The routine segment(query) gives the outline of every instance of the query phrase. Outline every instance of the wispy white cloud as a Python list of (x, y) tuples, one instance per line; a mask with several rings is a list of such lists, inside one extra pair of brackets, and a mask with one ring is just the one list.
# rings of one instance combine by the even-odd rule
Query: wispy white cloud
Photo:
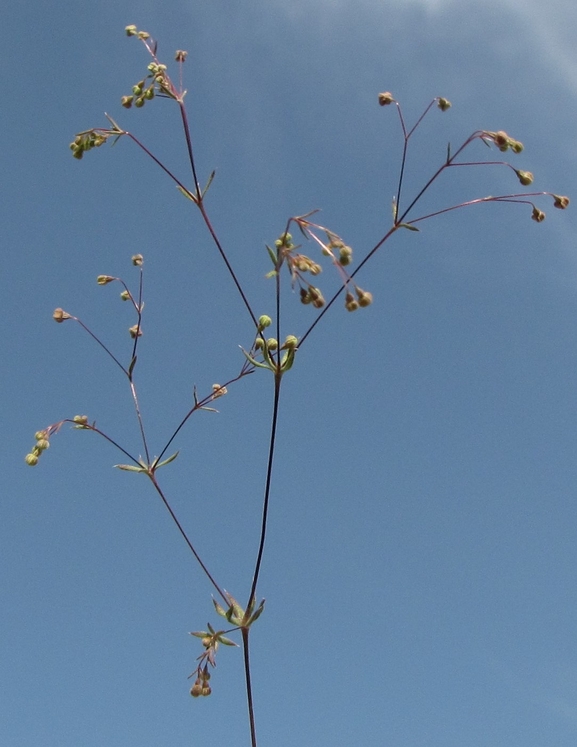
[[(574, 42), (574, 32), (577, 27), (577, 4), (572, 0), (549, 0), (546, 4), (539, 0), (487, 0), (482, 6), (475, 0), (387, 0), (307, 0), (276, 0), (277, 4), (291, 21), (298, 22), (322, 16), (330, 23), (330, 14), (349, 13), (354, 6), (355, 14), (377, 14), (383, 18), (392, 11), (400, 11), (419, 6), (432, 15), (446, 13), (448, 28), (451, 23), (450, 11), (452, 6), (459, 9), (459, 18), (461, 23), (463, 10), (469, 8), (472, 21), (493, 5), (505, 29), (509, 27), (514, 33), (516, 39), (523, 38), (522, 48), (528, 57), (538, 54), (543, 61), (558, 74), (560, 82), (570, 90), (571, 94), (577, 96), (577, 48)], [(540, 82), (535, 81), (537, 95)], [(382, 28), (388, 29), (385, 23)]]

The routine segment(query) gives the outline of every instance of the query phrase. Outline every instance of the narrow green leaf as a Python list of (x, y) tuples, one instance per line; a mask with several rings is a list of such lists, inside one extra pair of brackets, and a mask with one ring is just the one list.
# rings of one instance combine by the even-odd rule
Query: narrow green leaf
[(238, 644), (233, 641), (225, 636), (220, 636), (219, 634), (218, 638), (218, 642), (223, 644), (224, 645), (238, 647)]
[(142, 467), (138, 467), (130, 465), (121, 464), (117, 464), (113, 466), (115, 467), (125, 471), (142, 472), (148, 472), (147, 468)]
[(215, 176), (215, 170), (213, 170), (209, 177), (209, 178), (206, 185), (204, 189), (201, 193), (202, 197), (204, 198)]
[(198, 202), (195, 196), (188, 190), (184, 188), (180, 185), (177, 185), (177, 189), (187, 198), (192, 201), (196, 204), (198, 204)]
[(161, 462), (157, 463), (157, 460), (153, 461), (152, 467), (150, 468), (157, 469), (175, 460), (179, 454), (179, 450), (171, 456)]
[(272, 262), (275, 267), (276, 268), (278, 260), (277, 254), (267, 245), (265, 244), (267, 250), (270, 258)]
[(106, 117), (113, 126), (114, 130), (120, 133), (124, 134), (124, 132), (115, 121), (109, 114), (105, 112)]
[(419, 232), (421, 230), (418, 228), (408, 223), (400, 223), (399, 222), (398, 227), (402, 227), (415, 232)]
[(221, 616), (225, 618), (226, 618), (226, 612), (222, 606), (213, 598), (213, 602), (216, 612)]
[(131, 376), (137, 361), (137, 356), (134, 356), (131, 361), (128, 371), (129, 376)]
[(208, 636), (209, 635), (208, 631), (193, 631), (195, 632), (190, 632), (190, 635), (200, 638), (204, 638)]
[(260, 604), (256, 611), (252, 615), (247, 623), (247, 625), (251, 625), (259, 618), (262, 613), (264, 609), (265, 600), (263, 599)]

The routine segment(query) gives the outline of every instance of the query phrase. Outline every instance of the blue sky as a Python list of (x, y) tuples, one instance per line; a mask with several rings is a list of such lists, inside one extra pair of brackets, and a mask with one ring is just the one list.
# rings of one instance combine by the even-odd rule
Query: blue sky
[[(76, 325), (55, 325), (50, 316), (57, 305), (82, 318), (120, 357), (129, 355), (128, 327), (135, 322), (113, 286), (97, 287), (97, 274), (117, 275), (134, 285), (133, 253), (145, 255), (145, 316), (137, 378), (152, 448), (160, 446), (198, 393), (236, 374), (251, 340), (251, 323), (196, 214), (158, 169), (126, 141), (74, 161), (67, 146), (77, 131), (106, 124), (105, 110), (188, 179), (176, 110), (163, 100), (126, 112), (119, 103), (147, 68), (145, 51), (122, 31), (131, 22), (158, 38), (161, 59), (185, 48), (187, 100), (200, 173), (218, 172), (208, 197), (209, 213), (258, 313), (273, 313), (273, 289), (265, 247), (281, 233), (288, 217), (321, 207), (320, 222), (342, 235), (360, 258), (388, 230), (402, 144), (395, 110), (377, 106), (378, 91), (392, 90), (410, 123), (437, 94), (453, 101), (449, 113), (433, 110), (413, 142), (407, 170), (406, 194), (417, 190), (445, 156), (447, 140), (456, 145), (476, 129), (505, 130), (526, 145), (514, 164), (535, 173), (535, 188), (576, 196), (577, 10), (569, 0), (488, 2), (283, 1), (119, 2), (16, 4), (4, 11), (2, 132), (2, 361), (3, 480), (0, 532), (0, 742), (11, 747), (129, 747), (248, 744), (240, 649), (220, 651), (211, 697), (192, 701), (187, 679), (202, 648), (188, 633), (213, 622), (211, 590), (145, 478), (111, 469), (121, 457), (92, 434), (62, 429), (35, 470), (23, 464), (36, 429), (84, 412), (131, 451), (141, 450), (126, 385), (109, 360)], [(548, 219), (537, 225), (526, 206), (484, 204), (421, 224), (421, 233), (398, 232), (357, 278), (375, 296), (372, 307), (349, 315), (338, 303), (302, 348), (284, 386), (269, 533), (259, 591), (268, 604), (251, 637), (259, 744), (382, 747), (573, 747), (577, 737), (576, 563), (577, 279), (574, 209), (562, 213), (543, 200)], [(267, 372), (256, 372), (219, 401), (219, 414), (199, 413), (179, 439), (180, 458), (161, 474), (166, 494), (221, 585), (242, 599), (248, 592), (258, 533), (272, 393)], [(433, 211), (457, 200), (518, 190), (514, 174), (495, 166), (448, 173), (423, 204)], [(301, 335), (314, 316), (285, 287), (284, 332)], [(336, 281), (327, 266), (319, 284), (328, 293)], [(478, 142), (470, 154), (496, 158)]]

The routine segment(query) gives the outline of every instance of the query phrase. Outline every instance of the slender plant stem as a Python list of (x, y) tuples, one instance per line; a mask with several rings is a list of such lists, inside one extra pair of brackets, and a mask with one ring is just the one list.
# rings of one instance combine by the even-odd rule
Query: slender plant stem
[[(299, 349), (301, 349), (304, 342), (316, 326), (328, 311), (333, 304), (343, 292), (345, 288), (344, 284), (335, 293), (316, 318), (299, 341)], [(398, 228), (395, 224), (383, 237), (368, 253), (355, 270), (351, 273), (350, 278), (354, 278), (355, 276), (367, 262), (376, 252), (390, 237)]]
[(191, 137), (186, 108), (182, 100), (179, 100), (179, 105), (185, 136), (190, 164), (195, 186), (196, 196), (199, 204), (202, 200), (202, 195), (200, 185), (198, 179), (196, 170)]
[(230, 262), (214, 229), (204, 206), (203, 201), (199, 201), (198, 206), (206, 226), (218, 251), (222, 258), (243, 302), (254, 324), (256, 329), (258, 329), (258, 321), (254, 312)]
[(138, 423), (146, 459), (146, 463), (150, 465), (150, 455), (142, 417), (138, 398), (135, 385), (130, 373), (129, 379), (129, 383), (132, 397), (135, 408)]
[(192, 553), (213, 586), (223, 600), (228, 606), (228, 600), (225, 594), (213, 577), (199, 555), (174, 512), (158, 483), (154, 474), (149, 474), (150, 479), (171, 517)]
[(241, 630), (243, 645), (245, 679), (250, 728), (251, 738), (251, 747), (257, 747), (256, 728), (255, 723), (253, 697), (252, 693), (249, 648), (249, 638), (250, 628), (243, 628)]
[(256, 598), (256, 591), (263, 555), (266, 536), (269, 504), (272, 478), (272, 473), (274, 460), (276, 436), (278, 424), (279, 405), (282, 375), (279, 371), (275, 376), (273, 408), (266, 479), (263, 506), (259, 545), (252, 582), (248, 605)]
[[(184, 417), (172, 434), (158, 457), (158, 461), (161, 460), (173, 441), (189, 419), (196, 411), (201, 410), (210, 402), (214, 401), (214, 395), (210, 394), (203, 399), (195, 403), (195, 404)], [(223, 389), (227, 387), (244, 377), (254, 372), (254, 369), (247, 369), (248, 362), (244, 364), (239, 375), (229, 380), (222, 385)]]
[(103, 348), (103, 349), (122, 371), (125, 375), (129, 375), (127, 370), (112, 353), (101, 341), (80, 319), (76, 317), (71, 317)]
[[(86, 424), (82, 425), (82, 429), (86, 430), (90, 430), (102, 437), (126, 456), (137, 466), (141, 466), (140, 462), (114, 440), (96, 427), (95, 425)], [(66, 419), (61, 422), (69, 422), (77, 427), (78, 423), (71, 419)]]
[[(203, 220), (222, 258), (244, 304), (256, 328), (258, 329), (258, 321), (235, 273), (221, 244), (204, 207), (202, 199), (195, 198), (193, 200), (200, 210)], [(126, 131), (125, 134), (131, 138), (182, 190), (186, 194), (190, 196), (191, 194), (187, 187), (142, 143), (131, 133)]]

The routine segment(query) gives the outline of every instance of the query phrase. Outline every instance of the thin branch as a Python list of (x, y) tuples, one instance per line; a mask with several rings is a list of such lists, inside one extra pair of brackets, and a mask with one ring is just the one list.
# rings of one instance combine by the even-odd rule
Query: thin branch
[(266, 536), (269, 504), (271, 487), (272, 471), (274, 460), (276, 435), (278, 424), (279, 403), (282, 375), (279, 371), (275, 376), (274, 397), (268, 460), (265, 487), (260, 536), (259, 545), (248, 604), (256, 597), (256, 591), (263, 555)]
[(200, 185), (197, 176), (193, 152), (192, 143), (186, 108), (183, 101), (179, 100), (178, 102), (181, 115), (190, 164), (193, 176), (198, 204), (202, 201), (202, 195)]
[(251, 738), (251, 747), (257, 747), (256, 729), (255, 724), (254, 709), (252, 692), (249, 650), (249, 638), (250, 628), (241, 628), (243, 648), (245, 679), (250, 728)]
[[(214, 394), (212, 393), (196, 403), (186, 414), (170, 437), (157, 459), (157, 462), (161, 460), (175, 438), (191, 416), (198, 410), (203, 409), (206, 405), (214, 400)], [(254, 369), (249, 368), (248, 362), (245, 362), (241, 371), (237, 376), (229, 380), (222, 385), (223, 388), (229, 386), (247, 375), (251, 374)]]
[(128, 372), (127, 370), (99, 338), (78, 318), (71, 315), (70, 314), (70, 318), (74, 319), (103, 349), (108, 355), (123, 372), (124, 374), (128, 376)]
[(171, 517), (192, 553), (213, 586), (225, 603), (229, 604), (227, 597), (215, 580), (202, 560), (175, 514), (159, 485), (154, 474), (148, 473), (149, 477)]

